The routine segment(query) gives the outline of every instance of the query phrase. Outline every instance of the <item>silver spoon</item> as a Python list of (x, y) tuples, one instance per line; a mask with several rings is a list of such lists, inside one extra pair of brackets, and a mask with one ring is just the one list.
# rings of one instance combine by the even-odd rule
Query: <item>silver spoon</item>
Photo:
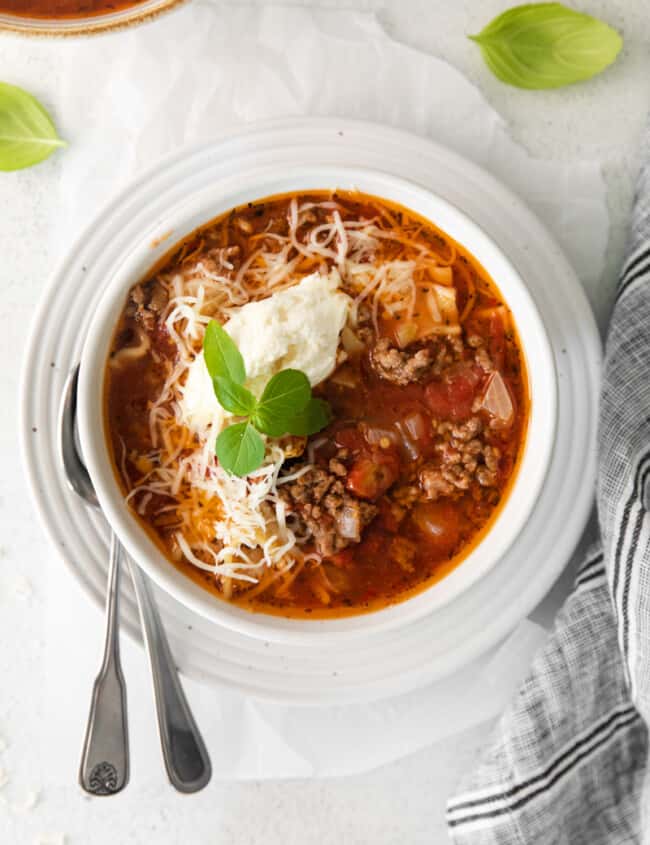
[[(128, 783), (129, 759), (125, 685), (119, 658), (118, 605), (120, 565), (125, 555), (118, 538), (111, 532), (110, 555), (107, 590), (105, 651), (101, 668), (94, 684), (89, 717), (83, 748), (79, 779), (82, 788), (93, 795), (109, 795), (120, 791)], [(211, 777), (211, 766), (208, 754), (182, 689), (169, 646), (147, 578), (140, 568), (127, 558), (138, 606), (152, 673), (159, 732), (165, 765), (170, 782), (178, 791), (186, 793), (196, 792), (206, 786)], [(81, 458), (76, 431), (76, 403), (79, 366), (77, 364), (66, 379), (59, 417), (59, 447), (66, 478), (72, 490), (91, 506), (100, 508), (92, 481)]]

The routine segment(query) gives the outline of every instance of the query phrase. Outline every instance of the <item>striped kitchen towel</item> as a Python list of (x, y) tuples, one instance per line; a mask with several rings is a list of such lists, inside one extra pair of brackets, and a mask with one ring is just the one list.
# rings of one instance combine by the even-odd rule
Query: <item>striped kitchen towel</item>
[(479, 766), (465, 778), (446, 807), (450, 839), (459, 845), (621, 845), (626, 842), (650, 845), (650, 779), (646, 779), (650, 712), (650, 131), (646, 140), (635, 203), (628, 256), (621, 275), (607, 342), (599, 423), (599, 472), (597, 496), (601, 543), (588, 554), (576, 578), (575, 587), (559, 615), (551, 635), (512, 704), (501, 719)]

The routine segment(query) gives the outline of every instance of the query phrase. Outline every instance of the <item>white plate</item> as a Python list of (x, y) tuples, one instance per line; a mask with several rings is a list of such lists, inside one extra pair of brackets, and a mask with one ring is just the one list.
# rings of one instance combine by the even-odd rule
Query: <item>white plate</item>
[[(257, 695), (295, 703), (322, 703), (366, 700), (404, 692), (452, 673), (494, 646), (542, 599), (566, 563), (583, 530), (593, 499), (600, 343), (589, 305), (571, 267), (543, 227), (518, 199), (478, 167), (432, 143), (392, 129), (349, 121), (294, 119), (226, 132), (211, 144), (167, 159), (141, 178), (103, 211), (74, 247), (53, 278), (36, 317), (24, 371), (22, 431), (27, 468), (45, 527), (74, 573), (96, 601), (103, 601), (107, 554), (107, 529), (102, 517), (89, 511), (68, 491), (55, 455), (56, 414), (64, 376), (79, 356), (88, 319), (101, 293), (102, 281), (110, 276), (129, 248), (138, 219), (151, 217), (150, 207), (164, 193), (168, 203), (180, 202), (188, 190), (250, 165), (276, 167), (279, 172), (299, 166), (369, 167), (414, 181), (458, 206), (493, 238), (526, 281), (548, 331), (559, 382), (558, 428), (550, 469), (531, 518), (501, 561), (454, 602), (405, 628), (358, 639), (345, 647), (268, 643), (205, 621), (158, 590), (158, 598), (179, 666), (186, 674)], [(137, 632), (135, 603), (129, 588), (124, 595), (123, 620), (131, 635)]]

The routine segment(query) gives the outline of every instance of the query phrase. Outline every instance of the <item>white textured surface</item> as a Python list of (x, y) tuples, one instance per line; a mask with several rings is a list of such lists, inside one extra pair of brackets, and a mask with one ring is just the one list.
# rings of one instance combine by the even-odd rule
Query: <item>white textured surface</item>
[[(98, 845), (158, 842), (239, 843), (265, 841), (269, 843), (444, 843), (441, 807), (459, 772), (468, 765), (486, 731), (478, 730), (431, 748), (372, 773), (343, 780), (254, 784), (214, 784), (207, 794), (187, 799), (171, 794), (160, 773), (149, 706), (132, 707), (133, 772), (130, 790), (116, 801), (82, 799), (74, 785), (75, 748), (67, 761), (47, 758), (46, 732), (57, 730), (43, 709), (44, 644), (57, 626), (62, 645), (81, 636), (89, 638), (88, 659), (77, 670), (90, 680), (95, 670), (97, 628), (100, 618), (52, 554), (40, 533), (25, 490), (15, 436), (17, 368), (27, 320), (54, 260), (64, 245), (54, 242), (53, 231), (57, 213), (54, 189), (63, 155), (28, 172), (0, 175), (0, 281), (4, 295), (0, 313), (0, 350), (4, 364), (1, 377), (0, 448), (3, 469), (0, 478), (0, 625), (0, 734), (8, 743), (0, 762), (11, 778), (1, 793), (17, 805), (34, 789), (42, 790), (36, 809), (24, 814), (0, 805), (0, 841), (20, 845), (39, 842), (39, 834), (67, 833), (66, 842)], [(538, 157), (575, 161), (592, 157), (602, 161), (609, 184), (612, 221), (608, 271), (597, 303), (601, 321), (605, 319), (617, 262), (620, 257), (636, 159), (636, 145), (650, 98), (650, 71), (647, 49), (650, 27), (645, 0), (593, 0), (572, 4), (608, 18), (623, 29), (627, 44), (621, 61), (609, 74), (580, 87), (551, 93), (532, 94), (503, 87), (486, 73), (474, 47), (464, 37), (510, 3), (499, 0), (402, 0), (393, 4), (350, 2), (323, 4), (376, 9), (394, 36), (444, 57), (477, 82), (518, 138)], [(29, 87), (56, 113), (58, 59), (67, 48), (65, 42), (46, 42), (2, 36), (2, 79)], [(67, 607), (51, 607), (43, 588), (47, 568), (70, 584)], [(65, 699), (65, 676), (70, 670), (62, 653), (60, 667), (50, 667), (52, 681)], [(126, 673), (141, 672), (140, 656), (130, 647), (126, 656)], [(88, 703), (70, 701), (70, 718), (82, 720)], [(119, 36), (113, 36), (115, 61), (119, 61)]]

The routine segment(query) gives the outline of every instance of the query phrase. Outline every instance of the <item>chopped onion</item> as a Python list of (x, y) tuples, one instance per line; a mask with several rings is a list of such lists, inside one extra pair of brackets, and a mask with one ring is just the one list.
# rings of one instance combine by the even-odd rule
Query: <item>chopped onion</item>
[(353, 354), (361, 352), (365, 347), (362, 342), (356, 334), (349, 326), (345, 326), (342, 330), (341, 335), (341, 340), (344, 350), (349, 354)]
[(461, 330), (456, 301), (456, 292), (454, 288), (442, 285), (434, 284), (431, 290), (426, 293), (426, 304), (432, 319), (433, 324), (427, 328), (425, 333), (429, 335), (443, 334), (447, 335), (460, 334)]
[(438, 283), (442, 285), (451, 286), (453, 285), (453, 272), (451, 266), (442, 266), (440, 267), (435, 267), (430, 270), (430, 273), (433, 279)]
[(416, 323), (411, 321), (407, 321), (398, 325), (395, 331), (397, 342), (402, 349), (415, 340), (418, 334), (418, 327)]
[(392, 428), (383, 428), (371, 426), (368, 426), (365, 432), (365, 438), (370, 445), (377, 445), (383, 448), (386, 441), (389, 441), (389, 445), (399, 445), (400, 441), (400, 438), (397, 432)]
[(401, 436), (402, 443), (407, 454), (413, 460), (419, 459), (422, 455), (417, 442), (413, 439), (404, 422), (399, 420), (396, 424)]
[(505, 382), (501, 374), (496, 370), (490, 377), (480, 403), (480, 407), (489, 413), (500, 426), (506, 427), (512, 424), (514, 416), (514, 407), (511, 395)]
[(426, 303), (429, 311), (434, 322), (438, 323), (442, 323), (442, 316), (438, 304), (437, 296), (434, 291), (430, 290), (426, 295)]
[(427, 436), (428, 431), (431, 426), (427, 427), (427, 422), (425, 416), (418, 411), (410, 414), (403, 420), (403, 424), (410, 437), (415, 441), (423, 441)]
[(459, 321), (456, 300), (456, 289), (435, 284), (433, 287), (438, 301), (438, 305), (442, 316), (442, 320), (449, 324), (457, 324)]

